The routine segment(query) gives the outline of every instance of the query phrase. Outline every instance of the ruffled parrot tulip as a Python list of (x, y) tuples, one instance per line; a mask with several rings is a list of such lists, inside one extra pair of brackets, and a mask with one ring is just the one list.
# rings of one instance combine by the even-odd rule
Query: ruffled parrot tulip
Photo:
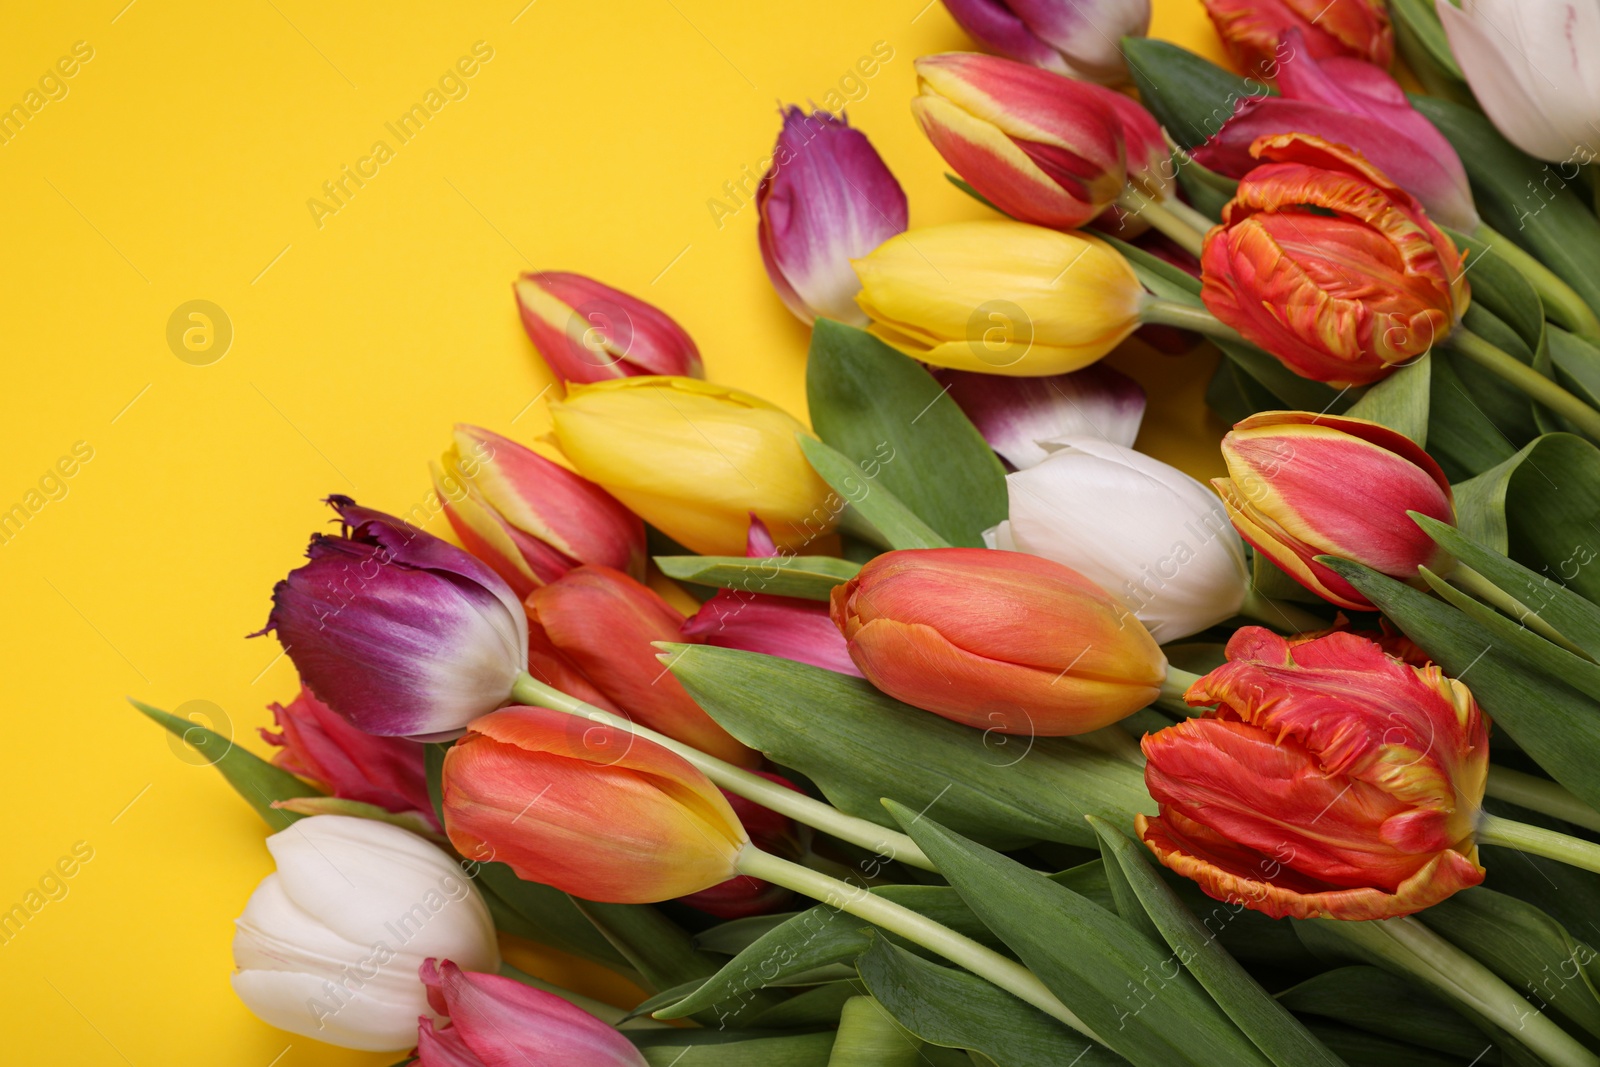
[(1353, 559), (1394, 578), (1417, 584), (1421, 565), (1440, 572), (1450, 564), (1450, 558), (1406, 513), (1413, 511), (1446, 523), (1454, 523), (1452, 489), (1438, 464), (1420, 447), (1400, 433), (1366, 420), (1301, 412), (1263, 412), (1238, 423), (1221, 443), (1230, 477), (1213, 481), (1239, 534), (1307, 589), (1339, 607), (1367, 611), (1375, 607), (1341, 576), (1316, 561), (1321, 554)]
[(860, 285), (849, 263), (907, 228), (908, 208), (904, 192), (866, 137), (843, 118), (818, 109), (807, 115), (798, 107), (781, 108), (783, 125), (773, 152), (773, 163), (758, 185), (759, 244), (767, 274), (786, 306), (808, 326), (819, 316), (863, 327), (867, 321), (854, 299)]
[(1076, 228), (1094, 218), (1118, 197), (1128, 177), (1123, 132), (1114, 91), (999, 57), (970, 53), (948, 53), (916, 59), (920, 94), (912, 102), (913, 113), (926, 136), (954, 170), (995, 207), (1019, 220), (1064, 229)]
[(415, 834), (375, 820), (337, 815), (319, 815), (301, 819), (265, 841), (278, 869), (259, 884), (235, 925), (233, 989), (248, 1008), (262, 1020), (278, 1028), (345, 1048), (388, 1052), (412, 1047), (419, 1019), (435, 1016), (417, 970), (428, 957), (448, 957), (473, 970), (495, 971), (500, 961), (493, 922), (485, 902), (455, 859)]
[(638, 375), (664, 375), (703, 376), (703, 367), (697, 347), (686, 331), (662, 310), (642, 300), (583, 275), (567, 272), (540, 271), (521, 274), (513, 287), (524, 329), (556, 377), (565, 382), (587, 383)]
[(1158, 642), (1166, 643), (1198, 632), (1238, 614), (1249, 589), (1249, 572), (1243, 545), (1214, 494), (1182, 471), (1125, 447), (1088, 435), (1060, 438), (1048, 443), (1052, 450), (1043, 463), (1008, 476), (1009, 516), (994, 532), (995, 546), (1037, 555), (1071, 568), (1120, 598)]
[(1136, 817), (1138, 833), (1162, 864), (1196, 882), (1208, 895), (1278, 917), (1368, 920), (1412, 914), (1484, 879), (1474, 835), (1489, 767), (1488, 724), (1467, 688), (1434, 667), (1410, 667), (1359, 635), (1340, 633), (1294, 644), (1260, 627), (1247, 627), (1235, 633), (1227, 648), (1228, 662), (1196, 682), (1185, 696), (1191, 706), (1217, 705), (1215, 711), (1145, 737), (1146, 785), (1161, 809), (1157, 818)]
[(1291, 53), (1284, 40), (1291, 31), (1300, 31), (1303, 47), (1316, 58), (1353, 57), (1387, 69), (1394, 56), (1394, 35), (1384, 0), (1201, 0), (1224, 43), (1237, 64), (1269, 81), (1275, 80), (1279, 66)]
[(1049, 454), (1042, 443), (1067, 435), (1094, 435), (1119, 446), (1133, 447), (1146, 407), (1146, 393), (1133, 379), (1101, 363), (1071, 373), (1037, 378), (1018, 378), (951, 370), (937, 370), (935, 376), (993, 449), (1015, 470), (1036, 466)]
[(1057, 736), (1090, 732), (1119, 720), (1153, 702), (1166, 675), (1167, 660), (1148, 632), (1118, 601), (1088, 579), (1062, 565), (1028, 554), (984, 549), (954, 548), (890, 551), (871, 560), (858, 575), (832, 591), (833, 619), (849, 642), (850, 655), (868, 680), (891, 697), (974, 727), (1010, 734)]
[(602, 486), (641, 518), (696, 553), (734, 555), (743, 550), (749, 513), (754, 512), (768, 525), (779, 547), (792, 552), (831, 531), (838, 516), (828, 505), (831, 491), (805, 459), (795, 436), (805, 428), (784, 410), (740, 390), (680, 377), (640, 377), (572, 389), (565, 400), (550, 405), (557, 443), (579, 473)]
[(736, 741), (696, 704), (676, 678), (659, 663), (653, 641), (679, 642), (685, 617), (645, 584), (610, 568), (585, 566), (536, 591), (526, 602), (528, 613), (553, 646), (574, 665), (622, 712), (652, 729), (730, 762), (753, 766), (760, 756)]
[(405, 738), (379, 737), (357, 729), (303, 688), (288, 705), (270, 704), (278, 732), (260, 728), (262, 738), (279, 749), (271, 761), (277, 766), (321, 786), (335, 797), (375, 805), (393, 813), (415, 812), (437, 830), (438, 825), (426, 785), (424, 746)]
[(434, 484), (448, 520), (465, 547), (504, 578), (520, 598), (581, 564), (600, 564), (640, 576), (644, 573), (645, 539), (643, 523), (603, 489), (522, 445), (476, 426), (456, 425), (453, 446), (432, 469)]
[(750, 839), (722, 793), (694, 765), (655, 743), (601, 723), (543, 708), (511, 707), (478, 719), (446, 755), (443, 770), (443, 804), (446, 830), (454, 846), (467, 858), (507, 863), (520, 878), (549, 885), (587, 900), (623, 903), (657, 902), (705, 890), (737, 876), (736, 860)]
[(1249, 150), (1260, 137), (1297, 131), (1353, 148), (1423, 204), (1433, 221), (1470, 234), (1481, 225), (1466, 174), (1457, 151), (1435, 126), (1412, 107), (1400, 85), (1382, 69), (1360, 60), (1335, 56), (1320, 60), (1301, 45), (1301, 33), (1294, 29), (1289, 36), (1291, 56), (1280, 65), (1277, 96), (1245, 96), (1236, 103), (1233, 115), (1208, 142), (1193, 151), (1193, 159), (1207, 168), (1233, 178), (1242, 178), (1259, 164)]
[(1223, 212), (1223, 224), (1207, 233), (1201, 259), (1203, 274), (1202, 300), (1216, 317), (1274, 355), (1298, 375), (1342, 387), (1369, 384), (1388, 375), (1394, 366), (1424, 353), (1451, 333), (1470, 300), (1461, 251), (1428, 219), (1419, 202), (1352, 150), (1303, 133), (1263, 136), (1251, 147), (1252, 154), (1268, 162), (1247, 174)]
[(958, 24), (984, 46), (1009, 58), (1066, 75), (1111, 86), (1128, 80), (1128, 70), (1118, 42), (1125, 36), (1144, 36), (1148, 31), (1151, 15), (1150, 0), (945, 0), (945, 6)]
[(935, 366), (1009, 376), (1040, 377), (1077, 370), (1104, 357), (1136, 329), (1146, 294), (1122, 255), (1098, 238), (1010, 221), (994, 220), (943, 224), (893, 238), (854, 265), (864, 287), (857, 300), (872, 319), (871, 332), (907, 355)]
[(512, 1064), (543, 1065), (550, 1067), (647, 1067), (647, 1061), (634, 1045), (616, 1029), (556, 995), (499, 975), (464, 970), (451, 960), (424, 960), (418, 973), (432, 1010), (443, 1024), (424, 1018), (416, 1024), (417, 1067), (495, 1067)]
[(527, 665), (528, 631), (523, 606), (503, 580), (473, 556), (394, 517), (359, 505), (346, 496), (328, 497), (344, 525), (340, 536), (314, 535), (307, 551), (308, 563), (277, 584), (265, 632), (274, 631), (307, 687), (333, 710), (367, 733), (427, 740), (453, 737), (471, 720), (507, 702), (513, 684)]

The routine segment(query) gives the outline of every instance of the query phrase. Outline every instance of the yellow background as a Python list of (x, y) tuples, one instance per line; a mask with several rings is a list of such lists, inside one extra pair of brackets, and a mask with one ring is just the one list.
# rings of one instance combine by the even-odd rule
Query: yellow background
[[(340, 1051), (259, 1024), (229, 987), (231, 922), (269, 865), (261, 822), (210, 768), (185, 761), (124, 696), (172, 709), (200, 700), (222, 709), (221, 729), (258, 752), (268, 702), (293, 695), (295, 675), (273, 639), (244, 640), (266, 620), (270, 590), (330, 516), (318, 498), (332, 491), (399, 513), (425, 500), (426, 467), (457, 420), (527, 437), (548, 378), (517, 323), (509, 283), (520, 270), (560, 268), (591, 274), (667, 308), (699, 341), (710, 377), (763, 395), (803, 416), (804, 329), (775, 298), (759, 262), (753, 206), (717, 225), (707, 204), (730, 181), (752, 188), (776, 131), (778, 102), (822, 101), (881, 40), (895, 51), (848, 107), (908, 191), (913, 226), (984, 214), (943, 179), (944, 166), (909, 118), (916, 55), (971, 46), (936, 1), (844, 0), (781, 4), (701, 0), (506, 0), (491, 4), (331, 4), (294, 0), (109, 0), (13, 7), (0, 40), (0, 107), (19, 101), (80, 40), (94, 55), (0, 151), (6, 251), (1, 260), (0, 508), (43, 503), (0, 549), (0, 642), (8, 674), (0, 912), (19, 902), (78, 841), (94, 855), (0, 952), (5, 1060), (9, 1065), (388, 1064), (398, 1057)], [(1200, 474), (1214, 473), (1216, 432), (1199, 405), (1210, 363), (1134, 352), (1112, 357), (1154, 392), (1141, 447)], [(223, 308), (235, 333), (225, 357), (202, 367), (179, 360), (166, 342), (173, 309), (199, 298)], [(385, 129), (480, 40), (494, 49), (467, 87), (404, 146)], [(319, 228), (306, 202), (382, 138), (396, 155)], [(1217, 53), (1197, 0), (1157, 0), (1153, 33)], [(45, 478), (82, 441), (94, 454), (61, 484)]]

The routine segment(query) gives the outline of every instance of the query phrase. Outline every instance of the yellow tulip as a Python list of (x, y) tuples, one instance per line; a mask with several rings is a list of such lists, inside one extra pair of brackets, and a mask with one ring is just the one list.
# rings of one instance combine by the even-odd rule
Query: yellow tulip
[(1054, 375), (1079, 369), (1105, 356), (1137, 327), (1145, 293), (1125, 259), (1104, 241), (1076, 232), (1061, 232), (1014, 221), (993, 220), (932, 226), (896, 236), (853, 264), (864, 288), (856, 300), (872, 319), (871, 332), (906, 354), (930, 364), (962, 370), (1022, 377)]
[(580, 474), (601, 486), (650, 524), (696, 553), (744, 555), (751, 512), (766, 524), (779, 548), (796, 551), (832, 529), (838, 514), (829, 487), (809, 466), (795, 438), (805, 428), (785, 411), (744, 392), (692, 378), (668, 376), (636, 376), (587, 385), (570, 385), (566, 400), (549, 404), (557, 443)]

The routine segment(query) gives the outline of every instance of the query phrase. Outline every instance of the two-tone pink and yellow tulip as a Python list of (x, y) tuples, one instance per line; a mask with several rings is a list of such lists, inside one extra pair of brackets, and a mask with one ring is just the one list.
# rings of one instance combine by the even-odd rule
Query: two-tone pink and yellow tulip
[(671, 375), (702, 376), (703, 368), (698, 349), (689, 334), (664, 311), (636, 297), (581, 274), (555, 271), (524, 272), (514, 284), (514, 293), (523, 325), (532, 343), (559, 381), (587, 383), (639, 375)]

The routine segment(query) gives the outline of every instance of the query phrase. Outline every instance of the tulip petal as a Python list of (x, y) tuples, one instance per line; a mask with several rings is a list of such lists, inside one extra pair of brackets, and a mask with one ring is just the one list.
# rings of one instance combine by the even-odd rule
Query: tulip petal
[(682, 635), (713, 646), (773, 655), (833, 671), (861, 677), (861, 673), (849, 656), (847, 644), (829, 617), (828, 605), (817, 601), (769, 595), (742, 593), (724, 589), (707, 601), (696, 615), (682, 624)]
[(541, 271), (522, 274), (513, 286), (522, 320), (530, 339), (559, 379), (570, 382), (589, 383), (636, 375), (674, 374), (698, 377), (704, 372), (694, 340), (668, 315), (655, 306), (595, 280), (569, 272)]
[(1144, 390), (1130, 378), (1100, 363), (1075, 372), (1045, 377), (1017, 378), (952, 370), (937, 370), (935, 376), (993, 449), (1015, 470), (1031, 468), (1049, 455), (1039, 442), (1069, 435), (1092, 435), (1131, 449), (1147, 406)]

